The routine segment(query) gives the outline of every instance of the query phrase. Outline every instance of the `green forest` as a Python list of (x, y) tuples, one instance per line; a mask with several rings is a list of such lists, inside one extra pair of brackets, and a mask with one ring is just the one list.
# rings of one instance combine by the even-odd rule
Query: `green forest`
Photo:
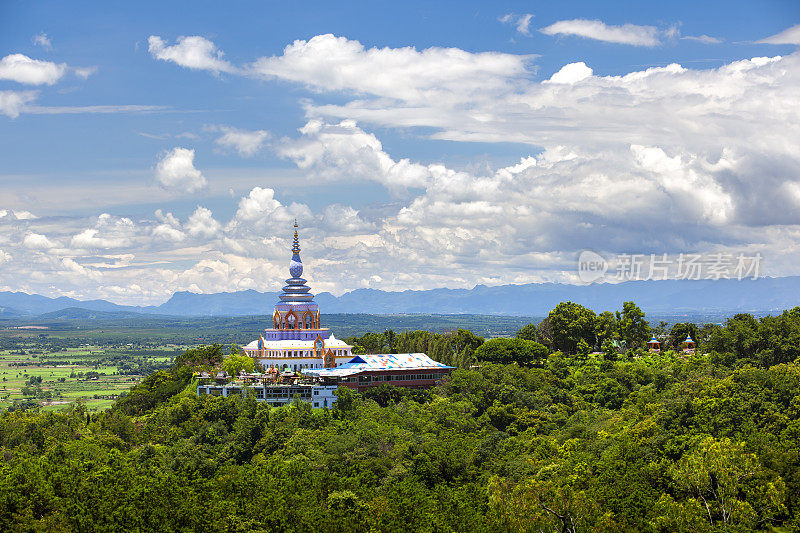
[[(19, 409), (0, 415), (0, 531), (332, 531), (510, 531), (553, 532), (794, 531), (800, 528), (800, 308), (760, 318), (741, 313), (720, 324), (649, 324), (638, 306), (627, 301), (619, 311), (599, 313), (566, 301), (539, 323), (523, 326), (515, 337), (486, 340), (465, 329), (442, 333), (386, 330), (347, 339), (363, 353), (420, 351), (458, 368), (438, 387), (420, 392), (382, 385), (361, 394), (340, 387), (335, 409), (314, 409), (300, 401), (274, 409), (251, 398), (197, 397), (192, 373), (221, 364), (230, 347), (211, 344), (186, 351), (168, 368), (150, 374), (105, 412), (90, 413), (79, 402), (58, 413)], [(648, 353), (645, 342), (654, 334), (661, 342), (661, 353)], [(681, 350), (688, 334), (698, 343), (694, 353)]]

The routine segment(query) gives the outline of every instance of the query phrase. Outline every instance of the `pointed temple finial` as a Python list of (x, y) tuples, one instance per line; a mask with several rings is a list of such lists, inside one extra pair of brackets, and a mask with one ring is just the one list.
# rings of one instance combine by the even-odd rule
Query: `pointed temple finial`
[(295, 218), (294, 226), (295, 230), (294, 231), (294, 237), (293, 244), (292, 248), (293, 256), (299, 254), (300, 251), (298, 233), (297, 229), (298, 227), (297, 221)]

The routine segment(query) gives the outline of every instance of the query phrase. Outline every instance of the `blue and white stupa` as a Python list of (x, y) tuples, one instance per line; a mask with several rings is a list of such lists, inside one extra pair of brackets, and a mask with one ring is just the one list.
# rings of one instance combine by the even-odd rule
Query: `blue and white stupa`
[(300, 324), (300, 329), (312, 329), (319, 326), (319, 307), (313, 300), (314, 295), (310, 293), (310, 287), (306, 285), (307, 280), (301, 277), (303, 273), (303, 266), (300, 254), (299, 238), (297, 230), (298, 226), (296, 220), (292, 250), (292, 256), (289, 267), (291, 277), (287, 279), (279, 297), (280, 301), (275, 306), (275, 312), (273, 316), (273, 327), (277, 329), (293, 329), (298, 320)]
[(244, 347), (245, 354), (252, 356), (267, 368), (283, 368), (288, 367), (293, 370), (312, 368), (334, 367), (352, 359), (351, 346), (335, 338), (328, 328), (322, 328), (319, 308), (303, 276), (303, 265), (301, 260), (297, 221), (295, 221), (293, 242), (291, 250), (292, 255), (289, 267), (290, 278), (285, 280), (286, 284), (279, 295), (279, 300), (274, 306), (272, 328), (265, 329), (264, 334)]

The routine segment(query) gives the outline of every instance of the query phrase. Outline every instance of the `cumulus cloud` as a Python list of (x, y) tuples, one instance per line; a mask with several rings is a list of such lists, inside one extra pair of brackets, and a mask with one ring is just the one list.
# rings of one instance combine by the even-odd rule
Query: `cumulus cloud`
[(212, 237), (218, 234), (221, 229), (221, 224), (213, 218), (213, 214), (211, 210), (198, 205), (196, 209), (189, 219), (185, 226), (189, 234), (193, 236)]
[(104, 213), (98, 216), (94, 227), (84, 229), (72, 237), (70, 244), (71, 248), (94, 249), (112, 249), (128, 247), (132, 246), (135, 233), (135, 226), (132, 220), (126, 217), (115, 217), (107, 213)]
[(264, 148), (271, 135), (268, 131), (262, 130), (249, 131), (226, 126), (220, 126), (216, 128), (224, 134), (215, 140), (216, 144), (222, 147), (236, 150), (241, 155), (247, 157), (251, 157)]
[(30, 232), (24, 238), (22, 244), (27, 248), (32, 249), (45, 250), (57, 247), (58, 245), (49, 239), (44, 235)]
[(310, 121), (300, 130), (302, 137), (294, 140), (284, 139), (276, 152), (282, 157), (290, 159), (300, 168), (307, 171), (315, 177), (324, 180), (366, 180), (377, 181), (396, 191), (411, 187), (423, 187), (427, 182), (431, 173), (426, 166), (414, 163), (408, 159), (394, 160), (383, 149), (381, 142), (373, 135), (362, 130), (354, 121), (344, 120), (337, 124), (328, 124), (321, 121)]
[(37, 216), (29, 211), (23, 210), (17, 210), (13, 211), (14, 217), (18, 220), (30, 220), (38, 218)]
[(181, 229), (181, 225), (178, 219), (171, 213), (163, 213), (160, 209), (155, 212), (156, 217), (161, 223), (155, 226), (152, 231), (153, 236), (159, 239), (174, 242), (181, 242), (186, 238), (186, 234)]
[(117, 248), (125, 246), (128, 243), (123, 239), (112, 239), (100, 237), (98, 236), (99, 230), (91, 228), (88, 228), (83, 231), (72, 238), (71, 243), (72, 247), (80, 248), (101, 249), (106, 249)]
[(772, 36), (756, 41), (756, 43), (764, 44), (785, 45), (787, 44), (792, 45), (800, 45), (800, 23)]
[(572, 84), (583, 80), (589, 77), (593, 74), (593, 70), (587, 66), (584, 62), (578, 62), (565, 65), (557, 72), (553, 74), (547, 82), (561, 84)]
[(67, 70), (67, 64), (58, 64), (46, 61), (33, 59), (22, 54), (11, 54), (0, 59), (0, 80), (9, 80), (24, 84), (35, 85), (40, 85), (44, 84), (51, 85), (55, 83), (64, 75)]
[(530, 14), (517, 15), (513, 14), (507, 14), (499, 18), (499, 21), (504, 23), (513, 25), (518, 33), (523, 35), (530, 36), (530, 25), (534, 15)]
[(396, 48), (365, 48), (360, 42), (328, 34), (315, 36), (309, 40), (297, 40), (285, 48), (281, 56), (259, 58), (248, 69), (255, 76), (298, 82), (320, 91), (352, 91), (417, 102), (445, 98), (463, 100), (466, 95), (491, 94), (507, 90), (510, 83), (526, 72), (528, 64), (533, 57), (492, 52), (470, 53), (460, 49), (434, 47), (419, 51), (412, 47)]
[(229, 227), (237, 227), (246, 226), (259, 228), (273, 224), (278, 225), (290, 223), (294, 218), (312, 219), (313, 216), (307, 206), (295, 203), (285, 206), (275, 197), (275, 191), (270, 188), (255, 187), (249, 192), (248, 196), (244, 197), (239, 201), (238, 208)]
[[(150, 301), (166, 299), (175, 290), (221, 291), (248, 288), (277, 291), (284, 276), (293, 220), (299, 218), (308, 276), (314, 291), (337, 291), (364, 286), (397, 289), (553, 280), (573, 282), (576, 251), (590, 248), (601, 252), (668, 253), (695, 251), (757, 251), (769, 258), (768, 275), (799, 274), (796, 260), (800, 236), (800, 156), (795, 139), (800, 137), (800, 54), (740, 60), (712, 69), (695, 69), (673, 64), (606, 77), (579, 61), (538, 76), (527, 58), (492, 56), (499, 74), (492, 79), (478, 54), (452, 53), (467, 73), (437, 72), (448, 49), (366, 48), (354, 41), (324, 36), (290, 45), (283, 55), (266, 59), (267, 76), (305, 84), (314, 92), (335, 92), (337, 103), (318, 105), (313, 95), (305, 104), (309, 119), (297, 136), (273, 142), (271, 147), (323, 187), (346, 180), (372, 180), (408, 193), (378, 206), (292, 204), (268, 187), (254, 187), (239, 199), (232, 218), (215, 220), (211, 211), (200, 206), (183, 222), (171, 213), (157, 212), (154, 220), (137, 221), (127, 244), (113, 253), (135, 256), (119, 268), (108, 268), (93, 250), (72, 250), (71, 263), (41, 252), (31, 234), (45, 236), (54, 246), (94, 228), (87, 238), (116, 239), (126, 234), (101, 228), (92, 220), (68, 227), (62, 220), (1, 218), (0, 247), (14, 256), (15, 270), (3, 265), (4, 284), (10, 274), (22, 286), (47, 289), (57, 280), (67, 289), (91, 296)], [(422, 162), (390, 150), (381, 141), (378, 127), (405, 128), (450, 141), (515, 142), (529, 146), (501, 168), (476, 171), (441, 163)], [(392, 87), (368, 75), (383, 68), (396, 73), (435, 71), (438, 83), (411, 77)], [(456, 81), (476, 74), (475, 79), (462, 85)], [(293, 64), (290, 56), (308, 54)]]
[(544, 34), (555, 35), (575, 36), (612, 43), (640, 46), (655, 46), (660, 44), (657, 27), (628, 24), (618, 26), (608, 25), (599, 20), (573, 19), (559, 21), (539, 30)]
[(223, 59), (223, 52), (217, 49), (214, 43), (200, 36), (186, 36), (179, 37), (176, 44), (168, 45), (166, 41), (159, 36), (151, 35), (148, 39), (148, 49), (152, 57), (164, 61), (171, 61), (183, 67), (198, 70), (208, 70), (216, 73), (223, 72), (232, 72), (236, 70), (231, 64)]
[(202, 189), (207, 186), (207, 180), (198, 169), (195, 168), (194, 163), (195, 150), (177, 147), (163, 154), (156, 167), (155, 174), (157, 180), (164, 188), (171, 189), (182, 190), (191, 193)]
[(324, 227), (332, 233), (346, 234), (359, 233), (371, 233), (375, 231), (376, 226), (362, 218), (357, 210), (350, 206), (346, 206), (341, 204), (331, 204), (324, 209), (321, 220)]

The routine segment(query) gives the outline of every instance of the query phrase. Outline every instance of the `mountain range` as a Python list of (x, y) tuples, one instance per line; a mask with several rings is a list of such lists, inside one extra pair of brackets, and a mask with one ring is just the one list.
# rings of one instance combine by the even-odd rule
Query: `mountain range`
[[(471, 314), (525, 316), (544, 316), (561, 301), (574, 301), (598, 311), (620, 309), (623, 301), (634, 300), (647, 314), (729, 314), (740, 312), (759, 314), (774, 313), (800, 305), (800, 276), (740, 280), (688, 280), (632, 281), (615, 284), (603, 283), (580, 285), (549, 283), (492, 286), (478, 285), (471, 289), (436, 289), (393, 292), (373, 289), (357, 289), (338, 296), (328, 293), (319, 294), (314, 298), (324, 313), (405, 314)], [(270, 315), (278, 298), (276, 293), (246, 290), (208, 294), (177, 292), (163, 304), (156, 306), (125, 306), (102, 300), (81, 300), (65, 297), (52, 298), (19, 292), (0, 292), (0, 318), (31, 317), (47, 314), (49, 318), (63, 318), (77, 314), (81, 318), (111, 314), (121, 317), (134, 317), (142, 314), (176, 316), (231, 316)]]

